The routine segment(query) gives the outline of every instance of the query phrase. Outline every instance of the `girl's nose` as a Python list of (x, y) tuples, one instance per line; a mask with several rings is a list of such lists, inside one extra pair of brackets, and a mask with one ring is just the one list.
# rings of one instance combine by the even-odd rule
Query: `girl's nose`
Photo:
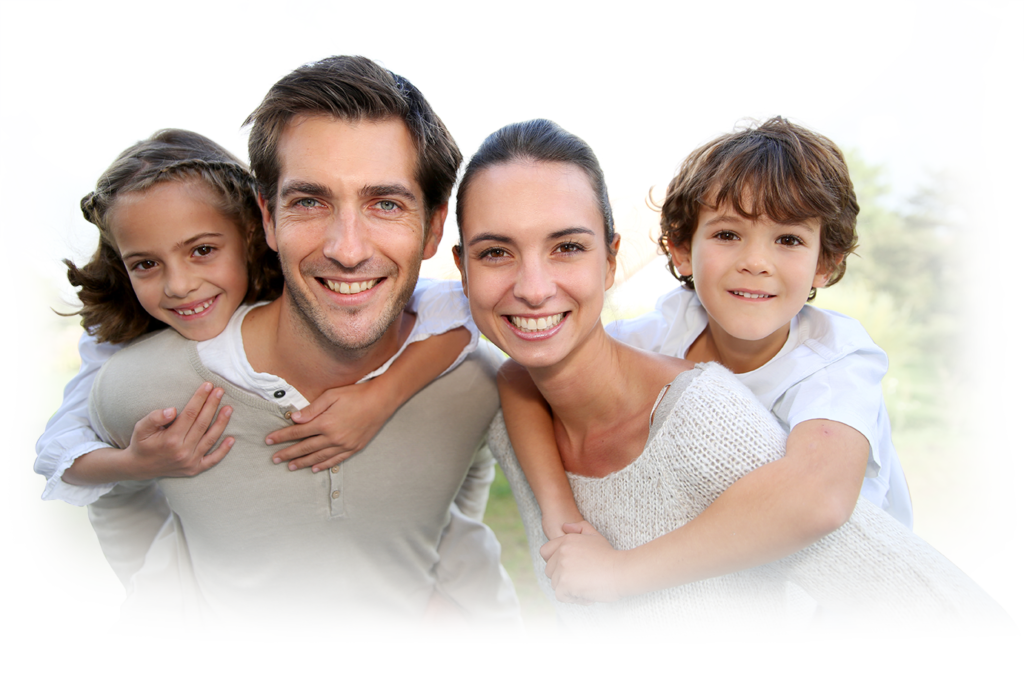
[(199, 287), (200, 279), (186, 266), (167, 265), (165, 271), (164, 290), (166, 296), (179, 299), (185, 298)]

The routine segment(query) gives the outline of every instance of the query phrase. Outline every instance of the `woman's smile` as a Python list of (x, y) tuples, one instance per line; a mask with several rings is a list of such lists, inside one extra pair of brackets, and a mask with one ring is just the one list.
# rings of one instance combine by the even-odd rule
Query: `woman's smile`
[(457, 256), (470, 299), (473, 315), (485, 336), (524, 366), (544, 367), (558, 363), (585, 342), (600, 323), (603, 295), (614, 279), (614, 262), (604, 242), (604, 223), (588, 176), (576, 166), (567, 163), (518, 161), (493, 165), (475, 177), (464, 200), (462, 228), (465, 251)]

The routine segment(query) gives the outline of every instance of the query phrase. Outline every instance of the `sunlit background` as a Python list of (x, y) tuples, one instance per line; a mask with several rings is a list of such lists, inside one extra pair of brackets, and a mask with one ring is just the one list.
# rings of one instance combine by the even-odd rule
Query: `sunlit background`
[[(862, 258), (852, 260), (848, 277), (816, 302), (859, 317), (892, 360), (885, 392), (916, 509), (916, 531), (982, 584), (1020, 623), (1024, 614), (1019, 568), (1022, 539), (1017, 491), (1021, 473), (1021, 332), (1016, 276), (1020, 269), (1024, 146), (1019, 124), (1024, 78), (1024, 5), (1012, 2), (876, 2), (672, 3), (671, 10), (640, 0), (626, 3), (521, 2), (498, 5), (454, 2), (0, 3), (0, 186), (5, 192), (3, 284), (8, 300), (3, 326), (8, 387), (3, 399), (9, 467), (1, 485), (6, 616), (32, 642), (68, 639), (83, 629), (100, 634), (115, 622), (123, 591), (101, 558), (83, 509), (39, 500), (44, 481), (31, 471), (35, 440), (60, 402), (62, 386), (77, 369), (77, 321), (50, 312), (74, 310), (61, 259), (86, 260), (96, 245), (96, 230), (81, 217), (78, 202), (120, 150), (166, 126), (201, 131), (244, 158), (246, 133), (239, 126), (273, 82), (302, 63), (334, 54), (362, 54), (411, 79), (431, 101), (468, 157), (487, 134), (509, 121), (548, 117), (590, 142), (606, 170), (618, 228), (625, 236), (620, 281), (605, 315), (636, 315), (673, 285), (650, 239), (658, 217), (650, 208), (688, 151), (746, 119), (783, 115), (829, 136), (848, 152), (862, 202)], [(455, 276), (444, 247), (424, 271), (439, 278)], [(445, 238), (450, 245), (456, 226), (449, 220)]]

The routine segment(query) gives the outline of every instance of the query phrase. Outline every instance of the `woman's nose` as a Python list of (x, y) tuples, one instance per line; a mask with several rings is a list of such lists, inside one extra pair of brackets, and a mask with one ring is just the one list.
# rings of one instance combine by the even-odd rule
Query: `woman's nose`
[(548, 267), (536, 259), (524, 259), (518, 270), (513, 293), (516, 297), (531, 307), (539, 307), (557, 292), (557, 286)]

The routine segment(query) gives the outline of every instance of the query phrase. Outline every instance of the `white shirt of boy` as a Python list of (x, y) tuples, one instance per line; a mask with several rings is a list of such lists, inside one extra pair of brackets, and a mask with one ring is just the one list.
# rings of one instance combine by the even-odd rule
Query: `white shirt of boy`
[[(848, 425), (865, 436), (870, 446), (870, 456), (860, 495), (885, 510), (908, 528), (912, 529), (913, 515), (909, 489), (891, 438), (891, 426), (883, 400), (881, 382), (888, 367), (887, 357), (856, 320), (835, 312), (805, 305), (791, 322), (789, 336), (784, 346), (773, 359), (758, 369), (736, 375), (773, 414), (787, 432), (801, 422), (814, 419), (825, 419)], [(606, 326), (610, 336), (636, 347), (682, 358), (707, 324), (707, 315), (695, 292), (679, 287), (660, 297), (653, 312), (634, 319), (615, 321)]]

